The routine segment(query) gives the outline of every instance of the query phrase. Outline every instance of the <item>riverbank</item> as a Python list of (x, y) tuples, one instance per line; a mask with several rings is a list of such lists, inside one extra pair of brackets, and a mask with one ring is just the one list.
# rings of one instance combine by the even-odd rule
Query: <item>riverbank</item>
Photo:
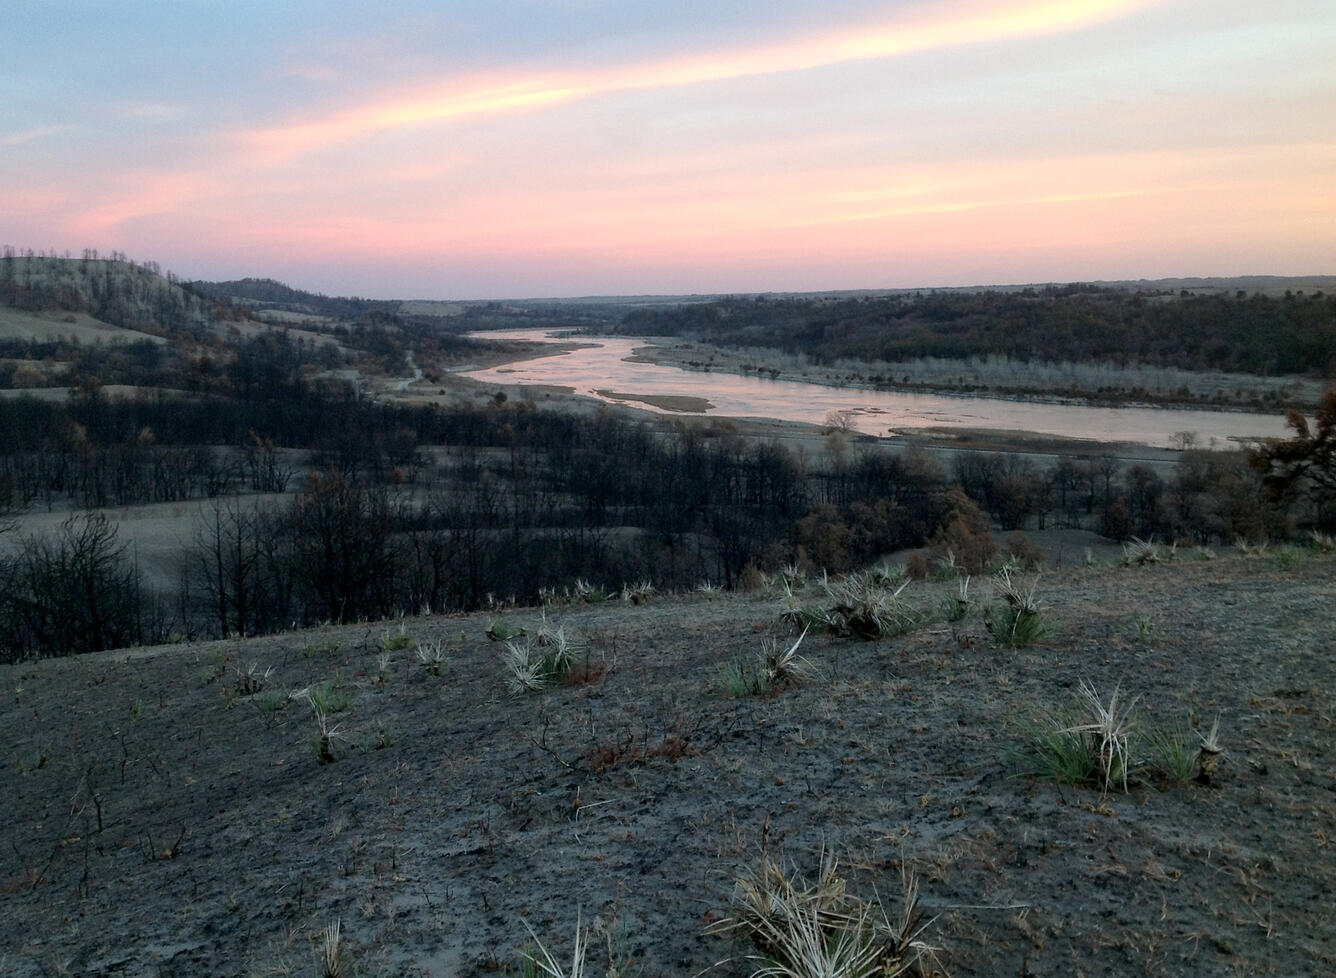
[[(636, 349), (637, 361), (693, 371), (792, 381), (843, 389), (940, 396), (984, 397), (1038, 404), (1101, 407), (1131, 407), (1269, 414), (1290, 410), (1311, 411), (1328, 385), (1320, 380), (1296, 377), (1279, 378), (1214, 372), (1198, 373), (1131, 368), (1121, 371), (1111, 367), (1074, 364), (1026, 364), (1023, 368), (1011, 362), (923, 360), (901, 365), (881, 362), (823, 366), (767, 349), (732, 350), (694, 341), (666, 338)], [(1045, 380), (1030, 384), (1004, 383), (999, 379), (1020, 369), (1028, 370)], [(1140, 385), (1151, 383), (1173, 388), (1174, 393), (1157, 393)]]

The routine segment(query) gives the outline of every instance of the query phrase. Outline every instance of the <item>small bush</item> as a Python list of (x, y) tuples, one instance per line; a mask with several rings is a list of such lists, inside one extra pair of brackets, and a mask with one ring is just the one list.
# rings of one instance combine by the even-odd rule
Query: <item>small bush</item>
[(1004, 549), (1004, 554), (1016, 561), (1021, 569), (1032, 572), (1038, 569), (1044, 562), (1044, 555), (1043, 550), (1033, 543), (1027, 535), (1020, 531), (1015, 531), (1007, 539)]

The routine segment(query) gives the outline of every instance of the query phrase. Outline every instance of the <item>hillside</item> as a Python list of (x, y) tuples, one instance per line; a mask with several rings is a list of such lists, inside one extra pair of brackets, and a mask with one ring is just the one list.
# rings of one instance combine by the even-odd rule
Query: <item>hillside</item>
[[(1336, 708), (1336, 556), (1293, 546), (1260, 555), (1189, 555), (1147, 566), (1066, 566), (1037, 581), (1051, 632), (1031, 647), (1000, 645), (984, 624), (999, 599), (979, 580), (963, 620), (947, 621), (957, 583), (911, 584), (903, 597), (927, 615), (904, 634), (868, 642), (812, 631), (800, 647), (817, 673), (765, 696), (727, 696), (720, 668), (754, 657), (767, 639), (790, 644), (783, 591), (650, 596), (645, 604), (567, 602), (488, 615), (422, 617), (250, 639), (113, 652), (2, 667), (1, 721), (10, 733), (0, 805), (9, 843), (0, 854), (0, 957), (5, 975), (315, 975), (323, 929), (340, 922), (344, 965), (355, 975), (482, 975), (508, 968), (533, 931), (565, 963), (578, 920), (622, 936), (590, 946), (592, 973), (604, 974), (611, 945), (642, 975), (748, 974), (750, 946), (704, 932), (729, 913), (734, 877), (755, 867), (762, 851), (814, 875), (821, 848), (839, 857), (847, 890), (899, 912), (903, 872), (915, 873), (934, 957), (925, 970), (957, 976), (1115, 974), (1328, 974), (1336, 970), (1336, 929), (1328, 902), (1336, 884), (1332, 717)], [(1118, 689), (1141, 728), (1179, 732), (1189, 746), (1219, 718), (1220, 766), (1204, 783), (1133, 771), (1128, 793), (1012, 775), (1028, 737), (1019, 722), (1070, 702), (1085, 681), (1106, 701)], [(509, 696), (500, 646), (486, 635), (496, 622), (536, 634), (545, 625), (577, 643), (575, 683)], [(308, 688), (325, 707), (331, 762), (322, 763)], [(817, 583), (797, 584), (795, 603), (813, 609), (831, 604)]]
[(137, 264), (122, 258), (109, 259), (87, 258), (81, 260), (7, 254), (0, 262), (0, 306), (32, 313), (85, 313), (107, 327), (166, 336), (175, 332), (200, 332), (219, 319), (235, 319), (243, 316), (229, 304), (207, 299), (183, 286), (173, 275), (163, 276), (156, 263)]

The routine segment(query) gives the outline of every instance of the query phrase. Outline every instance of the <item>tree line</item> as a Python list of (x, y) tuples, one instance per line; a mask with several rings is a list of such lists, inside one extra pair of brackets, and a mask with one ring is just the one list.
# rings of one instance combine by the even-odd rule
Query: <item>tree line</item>
[(849, 298), (810, 296), (725, 298), (714, 302), (634, 310), (626, 314), (619, 329), (630, 334), (682, 336), (725, 347), (777, 349), (825, 365), (841, 360), (900, 362), (929, 357), (959, 360), (997, 355), (1021, 361), (1108, 362), (1122, 367), (1144, 366), (1271, 375), (1331, 376), (1336, 373), (1336, 296), (1314, 293), (1207, 295), (1138, 292), (1109, 287), (1069, 286), (1015, 291), (939, 292)]
[[(148, 585), (112, 526), (96, 511), (75, 513), (54, 537), (23, 537), (12, 531), (0, 568), (0, 655), (10, 659), (165, 639), (258, 633), (326, 621), (373, 619), (426, 608), (471, 610), (508, 599), (536, 602), (541, 591), (585, 578), (612, 588), (644, 577), (667, 589), (707, 580), (740, 587), (755, 570), (794, 562), (838, 572), (866, 565), (881, 554), (918, 547), (960, 558), (989, 551), (977, 538), (983, 533), (1063, 526), (1091, 528), (1118, 539), (1134, 535), (1210, 543), (1283, 535), (1336, 521), (1332, 498), (1304, 493), (1284, 507), (1267, 497), (1266, 467), (1252, 468), (1243, 454), (1186, 450), (1172, 472), (1122, 464), (1110, 457), (1064, 459), (1045, 469), (1015, 454), (961, 453), (948, 464), (926, 453), (834, 434), (820, 459), (803, 459), (781, 443), (742, 439), (727, 422), (650, 424), (604, 410), (587, 420), (497, 398), (482, 407), (403, 407), (307, 391), (291, 401), (205, 403), (74, 401), (64, 404), (20, 400), (0, 404), (1, 496), (12, 509), (33, 502), (31, 479), (47, 478), (50, 497), (87, 503), (88, 479), (107, 479), (109, 503), (133, 473), (161, 497), (206, 499), (173, 581)], [(161, 430), (161, 438), (126, 435)]]

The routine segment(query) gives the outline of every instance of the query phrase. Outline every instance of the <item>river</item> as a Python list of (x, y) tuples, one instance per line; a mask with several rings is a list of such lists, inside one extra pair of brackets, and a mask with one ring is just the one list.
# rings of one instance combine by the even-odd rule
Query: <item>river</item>
[[(552, 385), (570, 388), (577, 394), (611, 403), (626, 403), (667, 414), (684, 413), (664, 406), (663, 399), (699, 399), (695, 413), (738, 418), (764, 418), (824, 424), (832, 413), (840, 413), (856, 431), (883, 437), (925, 428), (995, 429), (1112, 442), (1125, 442), (1163, 448), (1173, 446), (1178, 432), (1193, 432), (1201, 446), (1224, 446), (1261, 437), (1283, 436), (1286, 430), (1281, 415), (1142, 407), (1099, 407), (975, 396), (875, 391), (691, 370), (635, 360), (634, 351), (654, 344), (650, 338), (566, 337), (591, 346), (563, 354), (536, 358), (462, 374), (483, 382), (512, 385)], [(551, 341), (560, 331), (525, 329), (470, 334), (479, 339), (502, 338)]]

